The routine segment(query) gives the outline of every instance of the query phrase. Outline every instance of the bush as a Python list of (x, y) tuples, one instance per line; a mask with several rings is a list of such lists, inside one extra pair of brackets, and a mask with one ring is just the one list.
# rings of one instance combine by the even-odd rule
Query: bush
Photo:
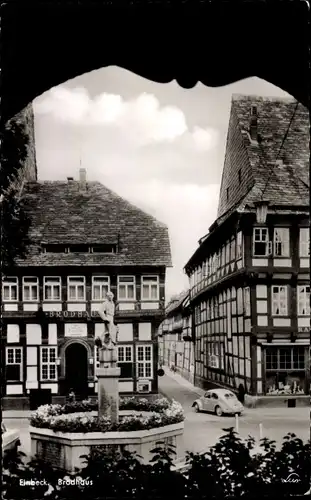
[[(3, 469), (3, 500), (30, 499), (67, 500), (85, 498), (92, 500), (102, 500), (109, 498), (165, 499), (171, 497), (183, 499), (232, 498), (287, 498), (292, 495), (301, 495), (309, 489), (310, 477), (310, 442), (304, 443), (293, 434), (286, 435), (280, 449), (276, 450), (275, 442), (267, 439), (262, 440), (260, 453), (252, 454), (254, 440), (250, 438), (244, 442), (238, 437), (233, 428), (229, 428), (216, 444), (204, 455), (190, 453), (187, 455), (188, 471), (184, 475), (175, 471), (173, 464), (174, 448), (166, 447), (161, 443), (153, 450), (154, 456), (149, 464), (142, 464), (138, 455), (125, 451), (121, 454), (113, 451), (108, 452), (98, 449), (85, 458), (85, 467), (71, 476), (54, 470), (48, 465), (36, 459), (25, 465), (21, 459), (5, 463)], [(22, 485), (21, 479), (29, 481), (44, 480), (42, 485)], [(300, 480), (295, 483), (285, 482), (292, 473)]]
[(159, 399), (152, 402), (143, 399), (138, 401), (136, 398), (126, 398), (122, 403), (122, 409), (126, 409), (136, 411), (149, 411), (150, 415), (140, 415), (120, 416), (120, 422), (114, 425), (109, 418), (94, 416), (89, 414), (94, 408), (94, 403), (87, 401), (65, 404), (67, 405), (43, 405), (31, 414), (30, 423), (33, 427), (51, 429), (55, 431), (66, 432), (80, 432), (84, 433), (88, 432), (131, 431), (150, 429), (164, 426), (184, 421), (183, 410), (180, 404), (175, 401), (171, 402), (164, 398)]

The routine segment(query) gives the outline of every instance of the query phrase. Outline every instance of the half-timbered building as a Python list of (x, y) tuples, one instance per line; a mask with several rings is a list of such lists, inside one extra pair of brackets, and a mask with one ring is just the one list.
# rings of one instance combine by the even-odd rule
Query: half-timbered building
[(193, 311), (193, 323), (195, 342), (195, 383), (203, 387), (207, 380), (236, 389), (241, 383), (247, 392), (254, 395), (299, 397), (310, 393), (310, 248), (309, 189), (309, 114), (307, 109), (292, 99), (271, 98), (236, 95), (232, 101), (217, 218), (185, 266), (190, 282), (190, 304)]
[(157, 343), (157, 330), (164, 317), (165, 301), (165, 279), (166, 267), (171, 265), (170, 244), (166, 226), (97, 182), (87, 182), (85, 169), (80, 169), (80, 179), (55, 182), (31, 180), (24, 183), (22, 196), (25, 209), (31, 220), (29, 236), (31, 241), (26, 258), (17, 260), (16, 267), (4, 276), (2, 284), (3, 315), (2, 346), (4, 407), (28, 407), (30, 396), (62, 403), (71, 388), (81, 398), (97, 393), (96, 370), (99, 356), (93, 340), (103, 328), (97, 311), (108, 290), (113, 292), (116, 305), (115, 321), (118, 327), (118, 363), (121, 369), (119, 385), (120, 393), (129, 394), (138, 393), (153, 394), (158, 392), (157, 377), (158, 358)]
[(172, 299), (167, 306), (165, 310), (165, 319), (161, 324), (159, 328), (159, 361), (164, 365), (178, 373), (191, 382), (194, 383), (194, 347), (192, 335), (192, 318), (189, 305), (189, 291), (185, 291)]

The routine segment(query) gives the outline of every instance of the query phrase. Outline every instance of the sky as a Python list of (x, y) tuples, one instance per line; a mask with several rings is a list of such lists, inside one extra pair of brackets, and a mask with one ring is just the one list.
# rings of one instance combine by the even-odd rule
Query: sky
[(34, 101), (36, 151), (39, 180), (65, 180), (69, 176), (78, 179), (81, 166), (87, 170), (87, 180), (100, 182), (168, 226), (172, 252), (173, 267), (167, 270), (166, 299), (188, 288), (188, 279), (183, 270), (184, 266), (198, 246), (198, 240), (207, 233), (216, 216), (232, 94), (237, 94), (289, 97), (287, 93), (263, 80), (251, 78), (218, 88), (210, 88), (198, 83), (193, 89), (183, 89), (174, 81), (168, 84), (161, 84), (150, 81), (118, 67), (107, 67), (82, 75), (48, 91)]

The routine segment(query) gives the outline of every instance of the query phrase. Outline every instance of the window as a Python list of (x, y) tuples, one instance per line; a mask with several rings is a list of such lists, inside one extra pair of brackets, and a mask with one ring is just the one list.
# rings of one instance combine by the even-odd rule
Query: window
[(95, 253), (116, 253), (117, 249), (117, 245), (115, 244), (109, 245), (111, 244), (106, 244), (104, 245), (93, 245), (91, 249), (92, 252)]
[(226, 196), (228, 202), (229, 199), (229, 187), (227, 187), (226, 192)]
[(270, 370), (274, 371), (279, 370), (305, 370), (305, 362), (304, 347), (283, 347), (281, 348), (272, 348), (266, 349), (266, 370)]
[(57, 376), (56, 355), (56, 347), (41, 347), (41, 380), (57, 380)]
[(289, 228), (275, 228), (274, 231), (274, 255), (277, 256), (288, 257), (289, 255)]
[(288, 313), (287, 290), (287, 286), (272, 286), (272, 315), (275, 316), (286, 316)]
[(243, 290), (242, 288), (238, 288), (237, 291), (237, 314), (243, 314), (244, 310), (243, 297)]
[(269, 242), (269, 239), (268, 228), (254, 228), (253, 237), (253, 254), (256, 256), (267, 256), (272, 253), (271, 252), (271, 242)]
[(133, 276), (119, 276), (118, 279), (118, 299), (121, 300), (135, 300), (135, 277)]
[(103, 300), (106, 296), (106, 295), (110, 288), (110, 281), (109, 276), (93, 276), (92, 279), (92, 300), (94, 301), (98, 301)]
[(68, 278), (68, 301), (84, 301), (85, 299), (85, 277), (75, 277), (71, 276), (69, 277)]
[(242, 178), (241, 169), (239, 169), (238, 172), (238, 181), (240, 185)]
[(310, 286), (298, 286), (297, 291), (297, 303), (298, 309), (297, 314), (300, 316), (310, 316)]
[(152, 378), (152, 346), (145, 345), (143, 346), (137, 346), (137, 377), (140, 378)]
[(36, 277), (23, 277), (23, 301), (38, 301), (39, 293), (38, 278)]
[(6, 349), (6, 381), (12, 381), (19, 382), (23, 380), (22, 363), (22, 347), (11, 347)]
[(142, 300), (159, 300), (159, 277), (157, 276), (142, 276)]
[(7, 278), (3, 279), (2, 286), (2, 293), (3, 301), (17, 301), (18, 299), (18, 278), (16, 277), (5, 277)]
[(133, 350), (132, 346), (118, 346), (118, 366), (120, 367), (121, 371), (120, 378), (133, 378)]
[(250, 289), (251, 288), (247, 287), (245, 288), (244, 289), (244, 315), (246, 316), (250, 316), (251, 314), (250, 294)]
[(220, 365), (219, 360), (219, 345), (216, 343), (208, 343), (208, 360), (207, 362), (209, 367), (214, 368), (219, 368)]
[(86, 245), (80, 244), (82, 245), (70, 245), (69, 249), (68, 249), (70, 253), (89, 253), (90, 248), (88, 247), (90, 246)]
[(67, 253), (68, 249), (66, 246), (62, 245), (54, 244), (50, 244), (52, 245), (48, 245), (44, 246), (44, 251), (47, 253)]
[(59, 277), (44, 277), (44, 300), (49, 301), (60, 301), (61, 299), (61, 278)]
[(242, 233), (240, 230), (237, 234), (236, 249), (236, 258), (238, 261), (241, 257), (242, 259)]
[(226, 264), (229, 263), (230, 259), (230, 242), (227, 242), (226, 247), (226, 253), (225, 260)]
[(310, 229), (308, 228), (300, 228), (300, 232), (299, 251), (300, 257), (309, 257), (310, 253)]
[(236, 244), (236, 243), (235, 239), (232, 239), (230, 245), (230, 260), (233, 261), (235, 260)]

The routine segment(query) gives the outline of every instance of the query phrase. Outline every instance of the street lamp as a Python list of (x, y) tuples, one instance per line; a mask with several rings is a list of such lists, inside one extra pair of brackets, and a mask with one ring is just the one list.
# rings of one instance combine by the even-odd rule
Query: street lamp
[(256, 212), (256, 220), (258, 224), (265, 224), (266, 222), (267, 215), (269, 202), (267, 201), (258, 201), (260, 202), (255, 202)]

